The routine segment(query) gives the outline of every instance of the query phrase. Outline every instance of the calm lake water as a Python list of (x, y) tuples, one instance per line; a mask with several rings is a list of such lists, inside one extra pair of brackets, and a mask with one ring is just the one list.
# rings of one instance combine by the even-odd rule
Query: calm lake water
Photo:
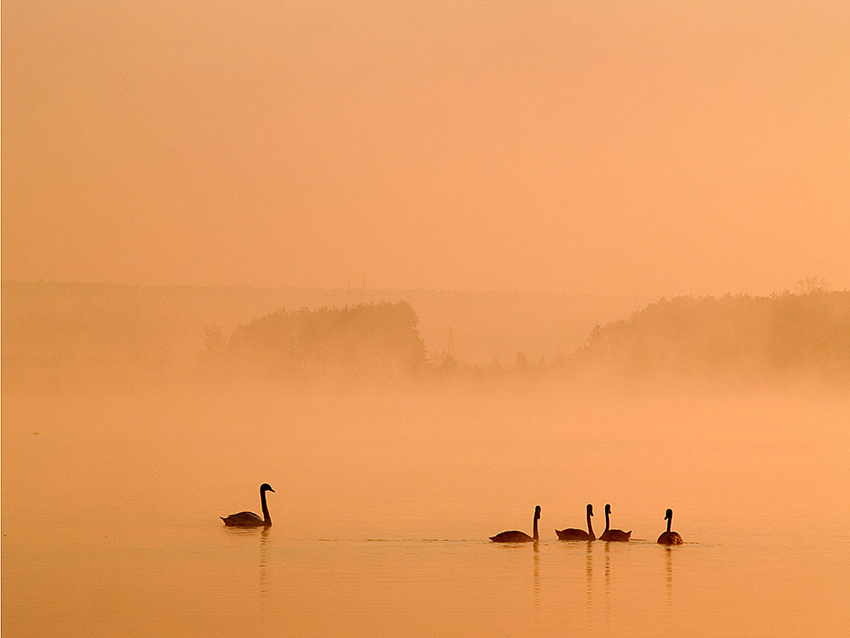
[[(235, 631), (295, 636), (600, 636), (842, 636), (850, 630), (850, 397), (801, 393), (752, 396), (564, 394), (551, 387), (525, 391), (349, 391), (285, 393), (267, 391), (38, 394), (4, 393), (2, 411), (2, 628), (5, 636), (205, 636)], [(583, 527), (585, 503), (594, 503), (596, 534), (604, 528), (604, 503), (612, 503), (612, 526), (634, 531), (629, 544), (557, 542), (554, 528)], [(258, 488), (266, 480), (277, 490), (268, 497), (274, 524), (269, 530), (225, 529), (218, 517), (246, 509), (260, 512)], [(486, 538), (507, 528), (531, 532), (533, 508), (542, 505), (540, 544), (496, 545)], [(687, 544), (669, 549), (655, 544), (667, 506)]]

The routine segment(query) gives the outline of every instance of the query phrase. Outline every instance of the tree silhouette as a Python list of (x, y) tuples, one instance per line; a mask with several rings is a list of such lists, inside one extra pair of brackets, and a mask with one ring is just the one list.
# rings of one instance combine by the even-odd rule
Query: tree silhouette
[(247, 369), (270, 376), (298, 376), (347, 375), (376, 377), (416, 375), (425, 365), (425, 347), (418, 330), (418, 318), (413, 308), (405, 300), (394, 303), (385, 302), (336, 308), (302, 309), (292, 312), (283, 309), (256, 319), (245, 325), (238, 325), (224, 346), (214, 327), (206, 329), (203, 359), (216, 360), (235, 370)]

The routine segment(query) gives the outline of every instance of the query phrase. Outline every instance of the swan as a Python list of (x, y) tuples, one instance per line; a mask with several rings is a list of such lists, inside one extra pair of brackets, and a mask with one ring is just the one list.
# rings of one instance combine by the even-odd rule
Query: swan
[(576, 541), (595, 541), (596, 537), (593, 531), (591, 523), (591, 518), (593, 514), (592, 504), (588, 504), (586, 508), (587, 524), (588, 531), (586, 532), (583, 530), (574, 528), (570, 528), (562, 530), (556, 530), (556, 534), (560, 540)]
[(609, 529), (609, 518), (611, 510), (610, 504), (606, 504), (605, 509), (606, 524), (604, 533), (600, 536), (600, 540), (612, 542), (625, 542), (629, 540), (632, 532), (631, 531), (627, 532), (617, 529)]
[(684, 542), (681, 536), (676, 531), (671, 531), (673, 511), (667, 508), (664, 519), (667, 520), (667, 530), (658, 537), (657, 543), (664, 545), (680, 545)]
[(538, 524), (540, 517), (541, 509), (539, 505), (535, 508), (533, 524), (533, 536), (529, 536), (525, 533), (520, 531), (504, 531), (490, 538), (492, 542), (510, 543), (539, 541)]
[(263, 518), (254, 513), (249, 511), (245, 511), (225, 517), (220, 517), (226, 526), (243, 527), (270, 527), (272, 523), (266, 500), (266, 491), (276, 492), (268, 483), (263, 483), (260, 487), (260, 495)]

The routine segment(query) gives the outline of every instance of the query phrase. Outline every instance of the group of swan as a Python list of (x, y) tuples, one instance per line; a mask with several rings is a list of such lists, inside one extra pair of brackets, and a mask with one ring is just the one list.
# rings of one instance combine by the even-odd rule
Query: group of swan
[[(541, 509), (539, 505), (535, 507), (532, 536), (520, 531), (508, 531), (502, 532), (490, 538), (492, 542), (510, 543), (539, 541), (538, 522), (540, 518)], [(575, 528), (570, 528), (556, 531), (559, 540), (574, 541), (595, 541), (596, 537), (592, 528), (591, 518), (593, 514), (593, 507), (589, 503), (586, 508), (587, 522), (587, 531)], [(606, 523), (605, 530), (598, 540), (613, 542), (624, 542), (629, 541), (632, 531), (627, 532), (617, 529), (610, 529), (610, 519), (611, 505), (606, 503), (605, 510)], [(664, 517), (667, 522), (667, 530), (658, 537), (657, 543), (664, 545), (678, 545), (683, 544), (683, 539), (677, 532), (671, 531), (672, 519), (672, 509), (667, 509)]]
[[(266, 492), (275, 490), (267, 483), (263, 483), (260, 487), (260, 498), (263, 518), (250, 511), (244, 511), (225, 517), (220, 517), (227, 527), (270, 527), (272, 523), (266, 500)], [(542, 511), (539, 505), (535, 507), (533, 523), (533, 536), (520, 531), (508, 531), (502, 532), (490, 538), (492, 542), (511, 543), (539, 541), (538, 522)], [(596, 541), (596, 537), (592, 529), (591, 518), (593, 514), (592, 504), (586, 506), (588, 531), (572, 528), (555, 531), (560, 540)], [(624, 542), (630, 539), (631, 531), (627, 532), (617, 529), (610, 529), (610, 519), (611, 505), (606, 503), (605, 510), (606, 523), (605, 530), (598, 540), (614, 542)], [(665, 516), (667, 523), (667, 530), (659, 536), (657, 543), (665, 545), (676, 545), (684, 543), (682, 537), (676, 532), (671, 531), (672, 517), (672, 509), (667, 509)]]
[[(556, 534), (560, 540), (575, 540), (592, 541), (597, 540), (592, 528), (591, 518), (594, 514), (592, 505), (588, 504), (586, 508), (587, 518), (587, 525), (588, 531), (574, 528), (570, 528), (562, 530), (556, 530)], [(599, 539), (604, 541), (617, 542), (624, 542), (629, 540), (631, 535), (631, 531), (627, 532), (617, 529), (610, 529), (610, 518), (611, 508), (610, 504), (606, 504), (605, 509), (606, 523), (605, 530)]]

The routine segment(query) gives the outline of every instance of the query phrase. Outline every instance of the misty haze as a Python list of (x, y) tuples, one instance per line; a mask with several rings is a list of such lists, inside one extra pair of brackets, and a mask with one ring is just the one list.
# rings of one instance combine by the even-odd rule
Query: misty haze
[(226, 633), (296, 636), (843, 636), (850, 630), (850, 183), (849, 175), (850, 17), (845, 2), (637, 3), (612, 6), (586, 1), (227, 3), (7, 1), (2, 4), (2, 628), (4, 637), (208, 636)]
[[(679, 297), (646, 303), (630, 298), (405, 292), (422, 310), (390, 291), (213, 288), (3, 283), (4, 616), (7, 629), (38, 616), (36, 635), (52, 635), (61, 617), (63, 630), (82, 635), (119, 633), (130, 623), (134, 634), (202, 635), (230, 622), (317, 635), (415, 634), (526, 631), (538, 622), (546, 634), (599, 624), (607, 634), (650, 633), (665, 623), (690, 635), (704, 605), (724, 605), (736, 628), (761, 636), (761, 617), (782, 609), (789, 636), (814, 625), (826, 632), (843, 625), (848, 539), (839, 532), (850, 516), (846, 498), (850, 370), (850, 293), (801, 283), (795, 291), (768, 296)], [(627, 544), (560, 542), (553, 530), (583, 525), (584, 502), (611, 503), (613, 520), (633, 532)], [(540, 540), (529, 555), (490, 553), (488, 537), (511, 525), (531, 533), (531, 509), (541, 504)], [(270, 527), (216, 529), (217, 518), (247, 508), (260, 512), (256, 486), (266, 482)], [(666, 508), (672, 507), (685, 544), (658, 554)], [(796, 538), (810, 538), (815, 516), (824, 538), (799, 554)], [(782, 581), (791, 560), (798, 580)], [(752, 586), (762, 587), (759, 600), (747, 598)], [(103, 570), (133, 575), (111, 579)], [(707, 622), (712, 634), (725, 625)]]
[(56, 391), (87, 387), (126, 390), (147, 385), (205, 386), (205, 382), (232, 383), (251, 381), (279, 388), (291, 383), (352, 382), (356, 387), (377, 381), (486, 385), (501, 382), (553, 382), (566, 393), (577, 385), (613, 389), (636, 385), (681, 388), (783, 390), (805, 388), (842, 393), (850, 386), (850, 292), (828, 290), (828, 284), (811, 278), (800, 281), (796, 291), (765, 296), (684, 297), (664, 298), (643, 305), (635, 298), (489, 293), (476, 294), (378, 291), (177, 287), (164, 288), (117, 285), (3, 283), (4, 379), (7, 388), (21, 386)]

